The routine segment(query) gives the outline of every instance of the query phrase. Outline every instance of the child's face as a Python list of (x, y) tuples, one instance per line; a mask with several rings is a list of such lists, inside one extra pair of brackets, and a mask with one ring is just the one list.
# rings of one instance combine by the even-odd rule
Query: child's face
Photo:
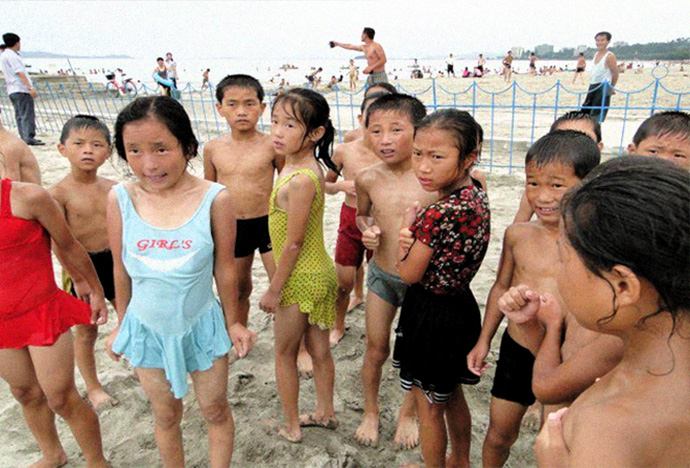
[(96, 129), (86, 128), (76, 128), (71, 131), (64, 144), (58, 144), (58, 151), (69, 160), (73, 168), (77, 168), (83, 171), (96, 171), (107, 159), (111, 153), (111, 148), (102, 132)]
[(526, 197), (532, 209), (542, 223), (553, 225), (558, 225), (560, 214), (559, 204), (565, 192), (571, 187), (580, 182), (572, 167), (558, 162), (548, 163), (538, 168), (535, 162), (530, 162), (526, 168)]
[(153, 118), (129, 122), (124, 126), (123, 133), (124, 146), (128, 164), (143, 186), (152, 191), (160, 191), (174, 186), (179, 180), (186, 170), (188, 160), (179, 141), (168, 129), (164, 124)]
[(274, 150), (280, 155), (294, 154), (300, 151), (304, 147), (305, 128), (303, 123), (297, 120), (290, 110), (287, 109), (284, 103), (279, 103), (274, 108), (271, 117), (271, 134)]
[(377, 111), (369, 116), (369, 125), (366, 130), (367, 135), (375, 153), (382, 161), (388, 165), (395, 165), (408, 159), (411, 157), (414, 138), (414, 127), (409, 117), (402, 112), (392, 111)]
[(631, 143), (628, 148), (629, 154), (634, 154), (662, 158), (678, 164), (686, 169), (690, 170), (690, 138), (683, 138), (679, 135), (662, 135), (660, 136), (650, 136), (641, 141), (637, 146)]
[(233, 130), (245, 131), (254, 129), (265, 109), (265, 103), (260, 102), (255, 89), (232, 86), (225, 89), (222, 101), (215, 104), (220, 115), (224, 117)]
[(594, 131), (594, 129), (591, 123), (584, 119), (579, 119), (577, 120), (570, 120), (564, 121), (557, 126), (556, 130), (573, 130), (578, 131), (585, 134), (591, 138), (598, 145), (600, 152), (603, 148), (603, 142), (597, 142), (597, 137)]
[(444, 194), (452, 190), (454, 185), (466, 172), (471, 160), (466, 161), (461, 169), (458, 165), (460, 154), (459, 150), (453, 143), (453, 136), (447, 131), (430, 128), (419, 130), (414, 139), (412, 158), (412, 167), (423, 189), (430, 192), (439, 191)]

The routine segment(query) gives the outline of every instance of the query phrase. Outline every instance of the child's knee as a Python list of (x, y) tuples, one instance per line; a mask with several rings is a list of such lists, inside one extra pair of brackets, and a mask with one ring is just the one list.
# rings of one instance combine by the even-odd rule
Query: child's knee
[(490, 422), (486, 437), (486, 442), (493, 446), (510, 447), (515, 443), (519, 435), (519, 427), (513, 427), (512, 425), (502, 424), (498, 424)]
[(182, 405), (176, 405), (172, 406), (156, 407), (153, 412), (155, 425), (164, 430), (168, 430), (180, 425), (182, 419), (183, 411)]
[(75, 343), (82, 345), (92, 345), (96, 342), (98, 335), (98, 329), (96, 326), (88, 325), (79, 325), (75, 327)]
[(59, 415), (64, 416), (76, 399), (81, 399), (73, 386), (68, 386), (70, 387), (45, 392), (49, 408), (55, 413)]
[(366, 351), (367, 355), (367, 358), (379, 364), (383, 364), (389, 356), (390, 352), (390, 345), (385, 342), (380, 343), (369, 340), (367, 340), (367, 347)]
[(34, 406), (44, 404), (46, 400), (45, 395), (38, 384), (30, 386), (10, 387), (10, 390), (14, 398), (23, 406)]
[(200, 404), (200, 410), (205, 421), (209, 424), (220, 425), (225, 423), (231, 417), (231, 411), (227, 400), (224, 398), (202, 406)]

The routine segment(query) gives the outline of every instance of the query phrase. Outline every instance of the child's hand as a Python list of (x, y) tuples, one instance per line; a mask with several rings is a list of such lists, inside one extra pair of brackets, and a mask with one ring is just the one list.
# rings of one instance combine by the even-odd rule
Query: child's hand
[(561, 327), (565, 319), (565, 315), (560, 304), (551, 293), (545, 293), (540, 307), (537, 314), (538, 319), (546, 328), (557, 327)]
[(566, 467), (568, 460), (568, 450), (565, 444), (563, 432), (563, 418), (569, 408), (562, 408), (559, 410), (549, 414), (536, 440), (534, 448), (538, 466), (548, 468), (557, 468)]
[(510, 320), (518, 324), (522, 324), (535, 319), (544, 298), (524, 284), (521, 284), (516, 287), (512, 287), (498, 299), (498, 309)]
[(237, 323), (228, 328), (228, 333), (234, 347), (236, 348), (239, 358), (245, 357), (249, 352), (257, 340), (257, 333), (249, 330), (244, 325)]
[(108, 313), (106, 304), (103, 295), (95, 294), (91, 294), (89, 302), (91, 306), (92, 310), (91, 323), (93, 325), (102, 325), (107, 323), (108, 317)]
[(280, 292), (277, 293), (271, 290), (270, 286), (269, 288), (264, 294), (261, 298), (259, 304), (259, 308), (263, 311), (267, 313), (275, 313), (280, 302)]
[(476, 375), (480, 376), (488, 369), (488, 364), (485, 360), (487, 355), (488, 355), (489, 349), (488, 345), (480, 339), (467, 356), (467, 365), (469, 370)]
[(380, 239), (381, 231), (379, 227), (375, 225), (372, 225), (366, 230), (362, 234), (362, 242), (365, 247), (369, 250), (374, 251), (378, 249)]
[(105, 344), (105, 349), (106, 353), (110, 358), (116, 362), (120, 360), (121, 356), (120, 354), (117, 354), (112, 351), (112, 346), (119, 332), (119, 324), (111, 333), (106, 339)]
[(414, 243), (414, 238), (412, 232), (407, 228), (402, 228), (399, 232), (398, 240), (400, 252), (399, 258), (404, 258), (408, 253), (410, 249)]
[(344, 180), (339, 183), (339, 190), (345, 193), (350, 196), (355, 196), (356, 198), (356, 193), (354, 180)]

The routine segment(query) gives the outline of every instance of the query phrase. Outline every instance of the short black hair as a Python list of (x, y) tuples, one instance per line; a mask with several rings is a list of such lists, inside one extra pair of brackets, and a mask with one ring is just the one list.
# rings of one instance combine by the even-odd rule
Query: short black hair
[(365, 122), (365, 127), (369, 126), (371, 116), (377, 112), (390, 111), (398, 112), (406, 115), (415, 128), (426, 115), (426, 109), (423, 103), (417, 98), (411, 95), (399, 94), (389, 94), (381, 97), (373, 103), (371, 105), (368, 110)]
[(374, 89), (375, 88), (382, 88), (386, 90), (391, 94), (397, 94), (398, 92), (395, 86), (387, 82), (380, 82), (369, 86), (364, 92), (364, 93), (365, 98), (368, 97), (370, 90)]
[(164, 58), (160, 57), (159, 56), (156, 60), (157, 62), (160, 61), (165, 61)]
[(373, 40), (375, 35), (375, 31), (374, 29), (369, 27), (365, 27), (363, 30), (363, 33), (367, 35), (368, 38)]
[(645, 120), (640, 126), (633, 137), (633, 143), (636, 147), (644, 140), (653, 136), (658, 137), (674, 135), (684, 139), (690, 139), (690, 114), (679, 111), (663, 111), (655, 114)]
[(109, 147), (111, 144), (111, 136), (108, 127), (100, 120), (94, 116), (82, 114), (78, 114), (68, 120), (63, 126), (60, 137), (60, 143), (64, 145), (73, 130), (92, 129), (101, 132)]
[(6, 47), (12, 47), (15, 45), (19, 42), (20, 42), (20, 38), (17, 34), (13, 33), (4, 33), (2, 37), (4, 43)]
[(365, 96), (360, 106), (360, 113), (363, 114), (366, 108), (368, 103), (377, 99), (383, 96), (390, 94), (391, 93), (383, 92), (376, 92), (366, 96)]
[(587, 111), (575, 110), (567, 112), (555, 120), (551, 126), (550, 131), (557, 130), (562, 123), (573, 121), (584, 121), (590, 123), (592, 126), (593, 131), (596, 137), (596, 142), (600, 143), (602, 140), (601, 126), (598, 120), (592, 117)]
[(260, 102), (263, 102), (265, 94), (263, 87), (257, 79), (249, 75), (243, 74), (234, 74), (232, 75), (228, 75), (221, 80), (216, 87), (216, 97), (218, 102), (221, 103), (223, 99), (225, 90), (230, 87), (235, 87), (249, 89), (256, 91), (257, 97)]
[(595, 39), (599, 36), (605, 36), (608, 42), (609, 41), (610, 41), (612, 37), (611, 33), (606, 31), (602, 31), (596, 34), (595, 35)]
[(579, 179), (583, 179), (591, 170), (599, 164), (601, 157), (599, 148), (590, 137), (581, 132), (573, 130), (555, 130), (542, 137), (533, 144), (528, 151), (525, 158), (525, 166), (534, 163), (539, 168), (551, 163), (558, 163), (572, 167), (575, 174)]
[(129, 123), (149, 119), (153, 119), (161, 122), (179, 142), (187, 159), (197, 156), (199, 143), (193, 131), (190, 119), (183, 106), (176, 100), (171, 97), (158, 95), (136, 98), (120, 111), (117, 117), (115, 125), (115, 147), (120, 158), (127, 160), (123, 137), (124, 127)]

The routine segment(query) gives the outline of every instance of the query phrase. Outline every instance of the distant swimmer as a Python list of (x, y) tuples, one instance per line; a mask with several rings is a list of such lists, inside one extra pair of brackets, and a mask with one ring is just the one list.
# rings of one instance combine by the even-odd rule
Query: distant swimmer
[(376, 83), (388, 82), (387, 76), (385, 70), (386, 56), (382, 46), (378, 43), (373, 41), (375, 34), (374, 28), (365, 27), (362, 33), (361, 39), (364, 45), (357, 45), (349, 44), (332, 41), (329, 43), (331, 47), (340, 47), (349, 50), (361, 51), (364, 52), (368, 65), (363, 71), (363, 73), (369, 75), (366, 81), (366, 88)]
[(504, 68), (502, 73), (505, 79), (505, 81), (510, 81), (510, 80), (512, 73), (512, 63), (514, 59), (513, 54), (512, 56), (512, 51), (508, 51), (502, 62)]
[(586, 61), (584, 53), (580, 52), (578, 58), (575, 72), (572, 83), (574, 84), (579, 76), (581, 82), (585, 82), (583, 76), (586, 66)]

